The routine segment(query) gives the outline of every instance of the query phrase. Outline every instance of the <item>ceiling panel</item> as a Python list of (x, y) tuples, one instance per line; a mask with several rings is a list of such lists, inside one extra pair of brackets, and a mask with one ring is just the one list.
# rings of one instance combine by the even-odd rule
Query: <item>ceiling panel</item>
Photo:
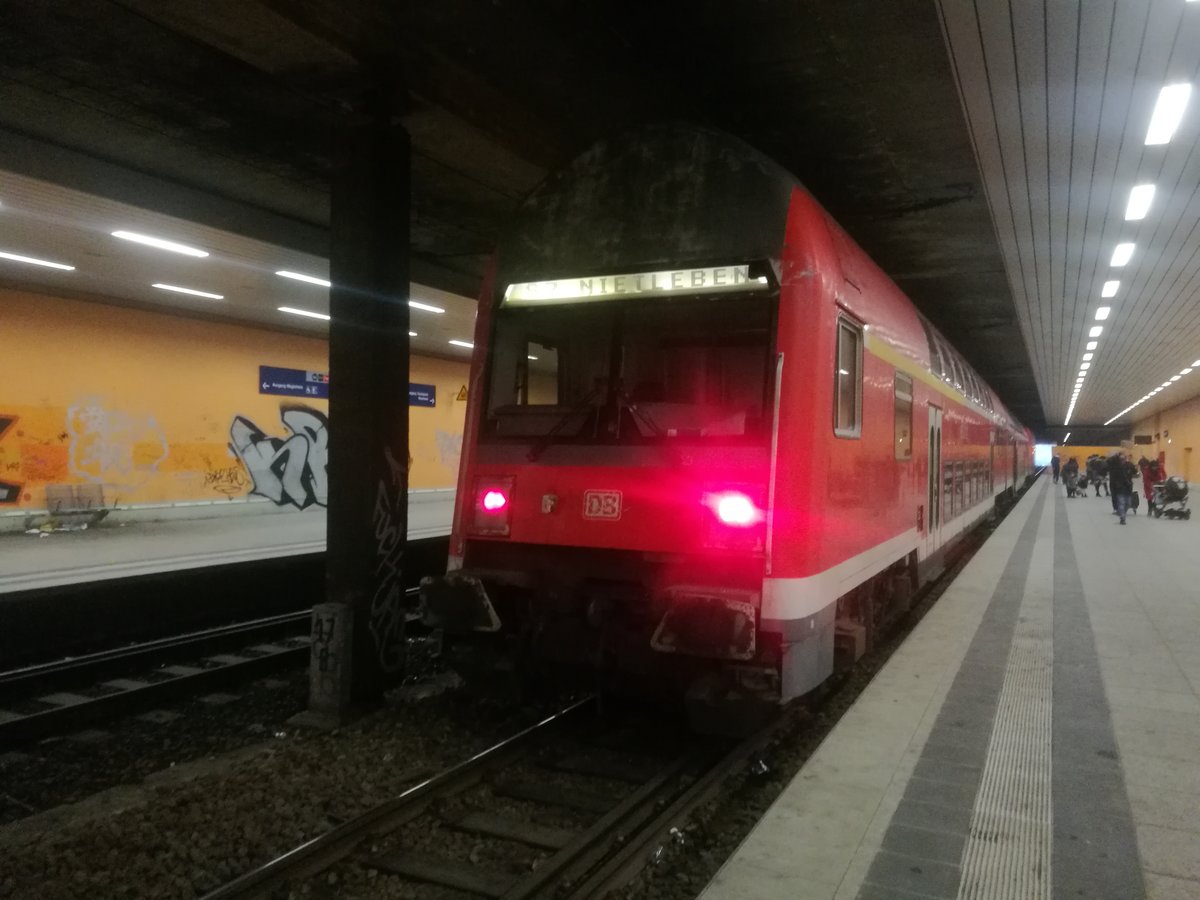
[[(1167, 145), (1145, 146), (1145, 134), (1160, 87), (1171, 82), (1195, 82), (1200, 74), (1200, 5), (1177, 0), (1015, 0), (972, 4), (939, 0), (943, 26), (1025, 340), (1048, 423), (1065, 423), (1091, 327), (1103, 328), (1071, 418), (1072, 423), (1104, 423), (1200, 357), (1200, 157), (1200, 97), (1193, 96), (1179, 130)], [(1200, 393), (1199, 371), (1137, 407), (1138, 417)], [(1123, 219), (1130, 188), (1143, 182), (1156, 184), (1156, 198), (1145, 220)], [(1109, 266), (1117, 242), (1135, 242), (1134, 258), (1123, 269)], [(1107, 279), (1121, 282), (1116, 297), (1102, 300), (1101, 289)], [(1108, 320), (1097, 322), (1095, 311), (1104, 304), (1113, 308)]]
[[(18, 175), (0, 172), (0, 251), (57, 262), (76, 267), (69, 272), (0, 259), (0, 283), (24, 289), (222, 321), (236, 321), (270, 329), (324, 336), (328, 331), (326, 322), (278, 312), (278, 307), (287, 306), (328, 313), (328, 288), (276, 276), (277, 270), (295, 271), (327, 279), (328, 260)], [(413, 283), (411, 297), (446, 310), (441, 314), (412, 309), (410, 327), (418, 336), (411, 339), (412, 352), (467, 359), (470, 352), (449, 345), (449, 339), (472, 340), (476, 304), (473, 299)], [(196, 258), (149, 247), (112, 237), (115, 230), (126, 230), (163, 238), (208, 251), (208, 258)], [(167, 283), (222, 295), (225, 299), (217, 301), (154, 289), (153, 283)]]

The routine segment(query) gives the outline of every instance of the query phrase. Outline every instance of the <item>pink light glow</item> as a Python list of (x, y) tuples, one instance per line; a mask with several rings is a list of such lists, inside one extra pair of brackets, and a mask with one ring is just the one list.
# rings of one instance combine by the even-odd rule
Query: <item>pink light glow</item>
[(503, 509), (508, 504), (508, 499), (504, 492), (493, 489), (485, 492), (482, 498), (482, 505), (485, 510), (489, 512), (497, 512)]
[(746, 526), (753, 524), (759, 519), (759, 513), (753, 503), (746, 495), (735, 492), (731, 492), (721, 495), (717, 500), (715, 510), (719, 519), (727, 525)]

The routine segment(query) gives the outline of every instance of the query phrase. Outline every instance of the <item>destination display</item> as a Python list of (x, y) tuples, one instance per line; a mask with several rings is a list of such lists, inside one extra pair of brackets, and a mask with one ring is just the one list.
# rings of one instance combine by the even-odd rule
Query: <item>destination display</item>
[(626, 274), (604, 275), (512, 284), (507, 287), (502, 303), (506, 306), (529, 306), (602, 301), (634, 296), (687, 295), (769, 289), (768, 279), (764, 276), (751, 277), (748, 264)]

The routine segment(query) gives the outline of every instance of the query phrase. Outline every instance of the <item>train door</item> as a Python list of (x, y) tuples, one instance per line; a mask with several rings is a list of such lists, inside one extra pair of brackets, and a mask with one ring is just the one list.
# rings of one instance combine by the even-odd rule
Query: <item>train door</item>
[(1013, 439), (1012, 446), (1012, 458), (1013, 488), (1015, 492), (1018, 488), (1019, 469), (1018, 464), (1019, 454), (1017, 441)]
[(930, 555), (941, 546), (942, 507), (942, 425), (943, 411), (930, 403), (928, 411), (928, 439), (927, 512), (927, 522), (925, 540), (925, 556)]

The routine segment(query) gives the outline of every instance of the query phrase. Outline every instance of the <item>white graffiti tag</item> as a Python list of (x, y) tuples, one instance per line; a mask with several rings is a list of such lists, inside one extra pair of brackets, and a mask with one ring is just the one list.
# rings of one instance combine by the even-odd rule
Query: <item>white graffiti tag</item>
[(231, 448), (243, 463), (254, 482), (252, 493), (267, 497), (280, 506), (291, 504), (303, 510), (313, 504), (326, 507), (328, 496), (328, 420), (322, 413), (304, 406), (284, 406), (281, 411), (281, 420), (289, 433), (286, 439), (268, 436), (246, 417), (236, 416), (231, 426)]

